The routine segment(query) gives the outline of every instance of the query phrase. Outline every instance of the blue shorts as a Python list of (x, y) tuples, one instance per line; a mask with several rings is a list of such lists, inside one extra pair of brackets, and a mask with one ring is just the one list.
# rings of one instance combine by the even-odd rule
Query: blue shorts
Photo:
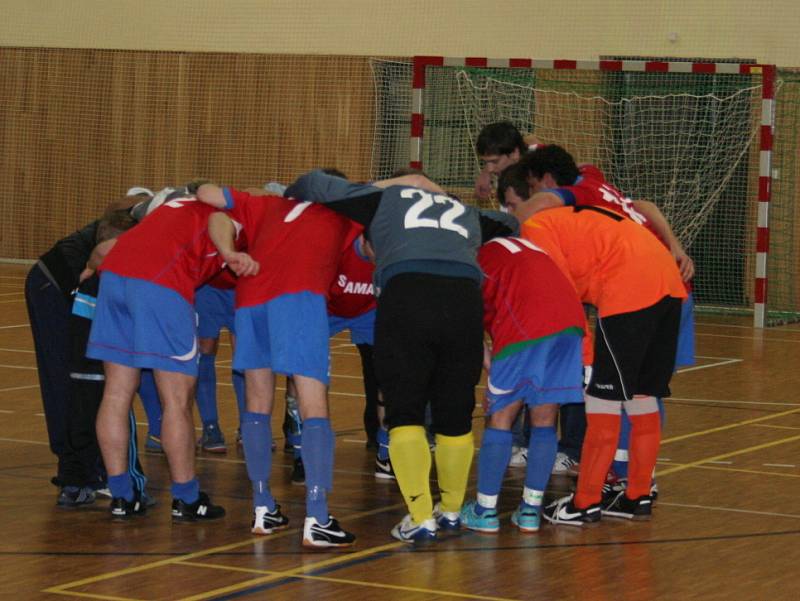
[(690, 293), (687, 299), (683, 301), (682, 305), (675, 363), (675, 369), (691, 366), (695, 364), (695, 340), (694, 307), (693, 294)]
[(195, 309), (198, 315), (198, 332), (200, 338), (209, 338), (214, 339), (218, 338), (222, 328), (227, 328), (230, 332), (235, 334), (234, 311), (235, 289), (221, 289), (209, 285), (205, 285), (196, 290), (195, 297)]
[(314, 378), (324, 383), (329, 384), (329, 333), (325, 297), (309, 292), (282, 295), (262, 304), (237, 309), (235, 315), (237, 341), (232, 368), (239, 370), (270, 368), (275, 372), (287, 375), (300, 375)]
[(529, 407), (550, 403), (565, 404), (583, 402), (582, 353), (582, 336), (571, 334), (556, 334), (536, 341), (530, 341), (531, 345), (503, 358), (492, 361), (487, 386), (488, 414), (491, 414), (520, 399)]
[(197, 320), (194, 307), (177, 292), (141, 279), (123, 277), (110, 272), (103, 272), (101, 278), (95, 315), (87, 348), (87, 357), (138, 368), (146, 368), (197, 375), (199, 357), (197, 345)]
[(376, 310), (374, 309), (355, 317), (346, 318), (329, 315), (329, 332), (331, 337), (349, 328), (351, 342), (356, 345), (365, 344), (374, 345), (374, 335)]

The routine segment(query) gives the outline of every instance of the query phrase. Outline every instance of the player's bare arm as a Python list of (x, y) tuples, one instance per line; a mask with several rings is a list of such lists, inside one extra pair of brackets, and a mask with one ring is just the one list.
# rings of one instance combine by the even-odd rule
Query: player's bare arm
[(636, 210), (646, 217), (648, 221), (661, 238), (666, 241), (670, 250), (678, 265), (682, 277), (684, 281), (688, 281), (694, 276), (694, 264), (692, 259), (686, 252), (682, 245), (675, 235), (666, 218), (657, 206), (653, 202), (644, 200), (635, 200), (633, 203)]
[(222, 188), (215, 184), (207, 183), (202, 185), (197, 189), (196, 196), (198, 200), (205, 203), (218, 208), (226, 208), (226, 200)]
[(209, 218), (208, 227), (209, 235), (224, 261), (239, 277), (256, 275), (259, 271), (260, 265), (247, 253), (236, 251), (234, 241), (235, 243), (236, 228), (232, 220), (224, 212), (213, 213)]

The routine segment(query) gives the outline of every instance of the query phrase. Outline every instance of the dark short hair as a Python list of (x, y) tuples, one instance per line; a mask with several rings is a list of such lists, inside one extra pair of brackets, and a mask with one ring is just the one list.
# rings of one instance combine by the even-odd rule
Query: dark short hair
[(484, 127), (479, 134), (476, 143), (476, 148), (478, 155), (482, 156), (491, 155), (504, 155), (511, 154), (516, 149), (523, 153), (528, 149), (519, 130), (511, 122), (505, 121), (488, 124)]
[(530, 195), (530, 187), (527, 180), (528, 172), (519, 162), (506, 168), (499, 176), (497, 186), (497, 196), (498, 200), (502, 206), (506, 205), (505, 193), (510, 187), (521, 199), (527, 199)]
[(129, 209), (112, 209), (107, 211), (101, 218), (98, 224), (96, 236), (96, 244), (119, 236), (123, 232), (135, 226), (137, 222), (131, 214)]
[(573, 185), (579, 176), (580, 172), (572, 155), (563, 148), (557, 145), (552, 144), (541, 146), (524, 154), (521, 158), (519, 163), (527, 170), (528, 175), (540, 179), (549, 172), (559, 186), (566, 186)]

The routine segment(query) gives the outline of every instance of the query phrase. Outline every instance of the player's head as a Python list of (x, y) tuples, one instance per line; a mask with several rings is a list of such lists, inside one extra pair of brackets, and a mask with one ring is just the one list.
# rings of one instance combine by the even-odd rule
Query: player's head
[(520, 222), (524, 220), (522, 217), (530, 196), (530, 190), (528, 182), (528, 173), (524, 166), (518, 163), (505, 168), (498, 178), (497, 197), (500, 203), (507, 212), (517, 217)]
[(526, 153), (520, 160), (520, 164), (527, 170), (531, 194), (550, 188), (573, 185), (580, 174), (579, 170), (572, 155), (560, 146), (553, 144), (539, 147), (532, 151)]
[(98, 244), (116, 237), (131, 228), (137, 224), (137, 220), (133, 217), (128, 209), (109, 209), (101, 218), (98, 224), (95, 242)]
[(507, 167), (518, 162), (527, 149), (521, 133), (512, 123), (503, 121), (492, 123), (484, 127), (479, 134), (476, 143), (476, 150), (485, 168), (489, 173), (497, 175)]

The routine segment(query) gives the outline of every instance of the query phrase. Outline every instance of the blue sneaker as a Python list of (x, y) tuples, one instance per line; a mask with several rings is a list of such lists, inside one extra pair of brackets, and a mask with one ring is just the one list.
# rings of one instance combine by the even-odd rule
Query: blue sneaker
[(164, 453), (162, 443), (160, 438), (148, 432), (146, 439), (145, 445), (145, 449), (147, 452), (158, 453)]
[(203, 426), (203, 432), (198, 444), (205, 451), (213, 453), (227, 453), (227, 448), (224, 437), (217, 423), (210, 423)]
[(457, 512), (446, 512), (441, 509), (441, 504), (437, 503), (433, 509), (433, 517), (436, 521), (438, 529), (450, 531), (458, 531), (461, 527), (461, 523), (460, 514)]
[(416, 524), (412, 519), (409, 513), (391, 530), (391, 535), (401, 542), (422, 544), (436, 541), (437, 537), (437, 526), (436, 522), (433, 518), (426, 520), (421, 524)]
[(466, 528), (480, 532), (495, 533), (499, 531), (500, 525), (497, 512), (495, 508), (487, 509), (481, 514), (476, 513), (477, 501), (469, 501), (462, 507), (460, 515), (461, 522)]
[(526, 533), (530, 533), (537, 532), (540, 527), (540, 511), (532, 506), (521, 504), (511, 516), (511, 522), (518, 527), (521, 532)]

